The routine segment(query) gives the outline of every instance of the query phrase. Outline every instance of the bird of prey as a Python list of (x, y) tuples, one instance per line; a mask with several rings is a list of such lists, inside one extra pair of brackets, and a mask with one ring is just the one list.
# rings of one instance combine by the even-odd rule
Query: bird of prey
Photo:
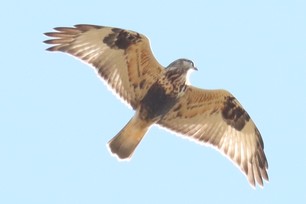
[(121, 160), (127, 160), (131, 158), (135, 149), (151, 126), (156, 124), (177, 133), (182, 136), (190, 138), (203, 144), (208, 144), (215, 147), (237, 165), (246, 176), (250, 184), (255, 187), (256, 183), (263, 187), (263, 180), (268, 181), (268, 163), (264, 151), (264, 144), (260, 133), (248, 114), (234, 96), (225, 90), (208, 90), (195, 87), (188, 83), (189, 72), (197, 69), (192, 61), (187, 59), (178, 59), (164, 67), (156, 60), (151, 50), (148, 38), (138, 32), (117, 28), (93, 25), (81, 24), (73, 27), (56, 27), (54, 32), (49, 32), (44, 34), (53, 38), (43, 42), (53, 45), (46, 50), (64, 52), (76, 57), (93, 66), (97, 73), (116, 94), (135, 110), (135, 114), (120, 132), (107, 143), (111, 153)]

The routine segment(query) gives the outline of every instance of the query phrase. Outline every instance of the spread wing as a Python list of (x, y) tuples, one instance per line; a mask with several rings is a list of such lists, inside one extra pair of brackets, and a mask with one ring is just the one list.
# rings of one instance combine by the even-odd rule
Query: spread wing
[(263, 179), (268, 180), (268, 176), (267, 172), (268, 166), (267, 160), (264, 151), (264, 145), (260, 134), (254, 123), (239, 103), (229, 92), (222, 90), (205, 90), (190, 86), (188, 86), (185, 94), (180, 98), (178, 102), (158, 123), (163, 126), (184, 136), (187, 136), (201, 142), (213, 145), (239, 166), (242, 171), (247, 177), (250, 183), (255, 187), (255, 180), (259, 185), (263, 186)]
[(149, 41), (145, 36), (135, 32), (116, 28), (91, 25), (76, 25), (73, 27), (59, 27), (54, 29), (58, 32), (54, 32), (45, 33), (45, 35), (54, 38), (43, 42), (54, 45), (46, 50), (52, 51), (59, 51), (68, 53), (92, 65), (108, 85), (125, 101), (135, 109), (139, 104), (139, 102), (147, 91), (149, 87), (153, 84), (164, 69), (157, 61), (154, 57), (150, 47)]

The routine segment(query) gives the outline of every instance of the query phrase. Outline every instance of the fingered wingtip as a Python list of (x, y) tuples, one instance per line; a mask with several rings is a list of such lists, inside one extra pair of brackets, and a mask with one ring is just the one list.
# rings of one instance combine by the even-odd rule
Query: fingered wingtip
[(43, 33), (44, 35), (49, 37), (53, 37), (56, 32), (47, 32)]

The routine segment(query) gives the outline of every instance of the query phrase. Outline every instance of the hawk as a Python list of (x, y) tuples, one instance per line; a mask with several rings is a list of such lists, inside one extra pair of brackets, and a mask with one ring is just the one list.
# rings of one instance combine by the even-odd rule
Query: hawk
[(174, 132), (204, 144), (208, 144), (215, 147), (237, 165), (246, 176), (250, 184), (255, 187), (256, 183), (263, 187), (263, 180), (268, 181), (268, 163), (264, 151), (264, 144), (260, 133), (248, 114), (234, 96), (225, 90), (208, 90), (195, 87), (188, 83), (188, 77), (191, 70), (197, 70), (192, 61), (187, 59), (178, 59), (164, 67), (156, 60), (151, 50), (148, 38), (140, 33), (123, 29), (103, 26), (81, 24), (73, 27), (56, 27), (54, 32), (45, 33), (45, 35), (53, 38), (43, 42), (53, 45), (46, 50), (64, 52), (76, 57), (93, 66), (97, 73), (116, 94), (135, 110), (135, 114), (120, 132), (108, 142), (109, 149), (118, 159), (125, 160), (130, 159), (138, 145), (152, 124), (159, 125)]

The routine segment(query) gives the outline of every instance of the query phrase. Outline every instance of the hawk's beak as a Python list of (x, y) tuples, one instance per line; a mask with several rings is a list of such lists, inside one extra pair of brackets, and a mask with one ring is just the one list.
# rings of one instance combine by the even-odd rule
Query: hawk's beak
[(198, 68), (194, 67), (192, 67), (193, 70), (198, 71)]

